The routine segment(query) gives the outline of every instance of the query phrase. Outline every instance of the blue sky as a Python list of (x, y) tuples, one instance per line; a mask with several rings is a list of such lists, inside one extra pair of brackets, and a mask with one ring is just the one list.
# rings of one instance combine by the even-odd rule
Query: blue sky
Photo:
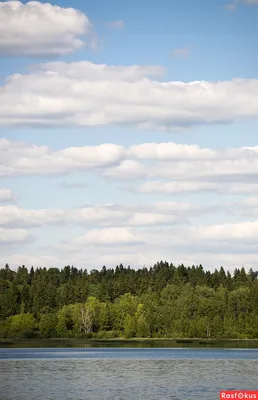
[(104, 265), (113, 266), (121, 262), (137, 267), (165, 259), (175, 263), (202, 263), (206, 268), (213, 269), (222, 265), (231, 270), (242, 265), (258, 268), (256, 237), (258, 230), (258, 153), (257, 149), (258, 113), (258, 55), (257, 51), (258, 17), (258, 1), (241, 0), (230, 3), (223, 1), (130, 1), (67, 1), (37, 2), (0, 2), (0, 20), (5, 30), (0, 42), (1, 71), (0, 112), (1, 137), (0, 148), (0, 260), (3, 265), (7, 262), (14, 268), (21, 264), (40, 266), (62, 266), (69, 263), (84, 268), (100, 268)]

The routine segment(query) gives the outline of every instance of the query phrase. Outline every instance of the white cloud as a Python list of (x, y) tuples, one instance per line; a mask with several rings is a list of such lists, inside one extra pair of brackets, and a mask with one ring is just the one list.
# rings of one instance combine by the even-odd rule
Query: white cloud
[[(149, 266), (162, 258), (177, 263), (183, 262), (188, 265), (201, 263), (208, 268), (219, 267), (223, 265), (228, 268), (250, 264), (258, 266), (258, 248), (257, 243), (258, 221), (231, 222), (212, 224), (205, 220), (200, 220), (196, 223), (178, 226), (174, 221), (179, 217), (197, 217), (212, 210), (200, 205), (196, 206), (190, 203), (163, 202), (146, 205), (127, 205), (123, 206), (105, 205), (73, 210), (20, 210), (20, 214), (14, 218), (10, 218), (10, 211), (15, 209), (10, 207), (5, 208), (0, 215), (0, 221), (8, 227), (18, 226), (31, 227), (41, 224), (66, 222), (77, 223), (92, 220), (97, 228), (87, 230), (85, 234), (78, 237), (67, 239), (58, 245), (43, 249), (37, 249), (38, 256), (34, 255), (16, 255), (8, 251), (0, 257), (0, 261), (18, 265), (23, 264), (38, 266), (63, 266), (69, 263), (79, 267), (95, 268), (104, 265), (113, 267), (118, 263), (130, 264), (134, 267)], [(0, 243), (9, 245), (26, 242), (29, 238), (28, 231), (24, 229), (12, 229), (0, 228)], [(230, 205), (224, 205), (224, 210), (231, 211), (248, 208), (248, 204), (255, 208), (258, 204), (257, 198), (250, 198), (238, 203)], [(223, 211), (223, 205), (213, 207), (216, 217), (220, 207)], [(100, 225), (106, 222), (111, 226), (105, 227)], [(118, 224), (122, 222), (123, 226), (116, 226), (116, 217)]]
[[(69, 264), (84, 268), (99, 268), (103, 265), (113, 267), (121, 262), (134, 267), (150, 266), (160, 259), (165, 259), (176, 264), (183, 262), (187, 265), (202, 263), (208, 269), (222, 266), (232, 269), (245, 265), (251, 265), (258, 268), (258, 247), (257, 243), (258, 225), (257, 218), (253, 221), (212, 223), (205, 219), (192, 224), (177, 226), (172, 223), (167, 227), (164, 216), (170, 217), (190, 215), (198, 218), (201, 213), (201, 207), (188, 203), (163, 202), (145, 206), (127, 205), (119, 208), (126, 210), (126, 222), (130, 221), (131, 225), (102, 227), (87, 229), (86, 233), (78, 237), (66, 239), (59, 244), (46, 248), (33, 248), (32, 253), (18, 255), (9, 250), (11, 245), (27, 242), (29, 238), (28, 231), (24, 229), (0, 229), (0, 243), (4, 246), (0, 261), (3, 265), (6, 261), (12, 266), (24, 264), (38, 266), (63, 266)], [(258, 198), (250, 198), (238, 203), (225, 205), (224, 210), (232, 212), (258, 205)], [(41, 210), (37, 215), (33, 212), (31, 221), (39, 219), (45, 223), (53, 222), (49, 216), (54, 215), (53, 210), (49, 210), (49, 215)], [(99, 216), (96, 206), (93, 218), (97, 226), (105, 220), (105, 215)], [(78, 214), (67, 214), (77, 220), (86, 212), (78, 209)], [(29, 220), (27, 215), (23, 222), (26, 227)], [(116, 221), (111, 217), (109, 223)], [(216, 214), (219, 207), (214, 207)], [(5, 214), (1, 214), (0, 221), (4, 221), (1, 217)], [(204, 206), (202, 212), (206, 212)], [(90, 214), (87, 210), (86, 215)]]
[[(205, 148), (195, 145), (176, 144), (171, 142), (165, 143), (145, 143), (133, 146), (128, 151), (128, 157), (133, 158), (124, 160), (118, 165), (106, 168), (102, 174), (111, 179), (119, 179), (124, 182), (127, 180), (135, 181), (145, 179), (144, 183), (140, 185), (140, 191), (148, 193), (154, 192), (159, 193), (181, 193), (205, 191), (211, 191), (220, 193), (241, 194), (257, 193), (258, 189), (258, 147), (253, 147), (231, 148), (218, 150), (214, 149)], [(137, 190), (134, 185), (133, 190)]]
[(101, 168), (116, 164), (125, 157), (125, 150), (122, 146), (113, 144), (103, 144), (95, 146), (71, 147), (56, 151), (52, 151), (46, 146), (38, 146), (20, 142), (12, 142), (5, 139), (0, 139), (0, 176), (9, 176), (27, 174), (63, 174), (75, 171), (86, 171), (95, 168)]
[(14, 196), (11, 190), (6, 188), (0, 188), (0, 202), (6, 202), (14, 200)]
[[(130, 221), (129, 221), (131, 225), (140, 225), (140, 226), (166, 224), (177, 224), (179, 221), (178, 216), (171, 214), (173, 215), (158, 213), (136, 212), (132, 217)], [(181, 223), (182, 221), (182, 216), (180, 219)]]
[[(191, 248), (196, 248), (198, 253), (201, 249), (209, 252), (216, 249), (216, 252), (221, 253), (226, 249), (228, 252), (234, 248), (236, 253), (240, 248), (240, 253), (245, 248), (251, 251), (254, 245), (257, 250), (257, 241), (256, 241), (258, 226), (258, 221), (249, 221), (229, 223), (213, 224), (202, 224), (193, 226), (169, 227), (158, 227), (151, 230), (141, 230), (141, 234), (142, 240), (150, 246), (150, 247), (156, 245), (162, 255), (163, 248), (166, 253), (170, 246), (178, 252), (183, 249), (187, 252), (191, 251)], [(239, 249), (235, 248), (240, 245)]]
[(57, 223), (61, 223), (64, 218), (65, 213), (64, 210), (53, 209), (33, 210), (26, 210), (20, 209), (16, 206), (6, 206), (4, 207), (0, 207), (0, 225), (19, 226), (29, 227), (38, 226), (45, 224)]
[(179, 224), (191, 217), (206, 213), (212, 211), (212, 207), (203, 207), (183, 202), (160, 202), (162, 203), (144, 204), (135, 204), (117, 205), (113, 204), (105, 205), (93, 205), (75, 209), (41, 209), (27, 210), (19, 208), (16, 206), (4, 206), (0, 207), (0, 226), (19, 227), (24, 227), (29, 228), (38, 227), (46, 225), (75, 224), (84, 226), (88, 224), (101, 225), (120, 225), (141, 226), (165, 224)]
[(25, 229), (10, 229), (0, 228), (0, 245), (6, 244), (4, 245), (6, 245), (24, 242), (28, 240), (29, 238), (29, 232)]
[[(143, 240), (151, 246), (155, 243), (159, 249), (169, 247), (173, 242), (173, 246), (178, 250), (183, 249), (189, 252), (189, 249), (194, 248), (199, 252), (201, 248), (209, 252), (213, 249), (220, 253), (224, 251), (230, 252), (230, 250), (243, 252), (244, 247), (248, 251), (252, 251), (252, 247), (258, 248), (256, 237), (257, 237), (258, 227), (258, 220), (253, 221), (235, 222), (216, 224), (202, 224), (193, 226), (169, 227), (156, 228), (150, 231), (141, 232)], [(241, 246), (238, 248), (235, 246)]]
[(192, 230), (197, 238), (207, 241), (215, 241), (231, 243), (240, 242), (243, 244), (257, 244), (258, 225), (258, 221), (251, 222), (247, 221), (248, 222), (234, 223), (230, 223), (222, 225), (215, 225), (208, 227), (196, 228)]
[(193, 145), (181, 144), (170, 142), (165, 142), (163, 143), (143, 143), (139, 145), (134, 145), (129, 149), (128, 154), (139, 159), (155, 160), (160, 161), (174, 161), (203, 160), (207, 161), (230, 160), (237, 160), (248, 159), (257, 160), (258, 156), (258, 146), (250, 147), (232, 148), (219, 150), (207, 148), (202, 148), (198, 145)]
[(105, 169), (103, 173), (103, 177), (104, 176), (115, 179), (122, 179), (124, 178), (126, 180), (130, 179), (134, 180), (136, 179), (145, 178), (147, 175), (146, 167), (144, 165), (137, 161), (133, 160), (123, 160), (119, 165)]
[(132, 230), (132, 228), (128, 227), (109, 227), (111, 228), (96, 229), (89, 231), (83, 236), (74, 239), (73, 243), (79, 246), (83, 246), (88, 244), (100, 246), (111, 246), (109, 245), (115, 246), (124, 245), (122, 246), (142, 244), (143, 241), (140, 235)]
[(121, 207), (114, 205), (98, 205), (96, 206), (89, 206), (81, 209), (77, 209), (73, 210), (67, 212), (67, 222), (74, 223), (86, 223), (113, 224), (117, 223), (119, 224), (124, 222), (128, 217), (128, 213), (126, 209), (125, 210)]
[(192, 160), (221, 158), (221, 152), (211, 149), (206, 148), (202, 148), (197, 145), (191, 145), (179, 144), (171, 142), (165, 142), (163, 143), (143, 143), (139, 145), (133, 145), (129, 150), (129, 155), (133, 156), (139, 159), (160, 160), (173, 160), (188, 159)]
[[(189, 265), (202, 263), (208, 269), (223, 265), (227, 268), (239, 267), (249, 264), (258, 267), (258, 248), (256, 239), (258, 227), (258, 221), (251, 222), (196, 226), (186, 226), (170, 228), (140, 229), (111, 227), (107, 229), (98, 229), (87, 232), (84, 236), (67, 241), (67, 243), (53, 248), (54, 254), (73, 260), (76, 253), (76, 260), (79, 266), (86, 265), (91, 268), (100, 267), (104, 265), (113, 267), (121, 262), (135, 267), (150, 266), (161, 259), (170, 261), (176, 264), (183, 262)], [(130, 249), (133, 244), (133, 251)], [(96, 250), (98, 255), (96, 260)]]
[(0, 3), (0, 24), (1, 28), (0, 43), (0, 55), (27, 56), (56, 55), (69, 53), (81, 48), (89, 41), (93, 40), (93, 27), (88, 17), (80, 11), (70, 8), (63, 8), (46, 3), (42, 3), (37, 1), (31, 1), (24, 4), (19, 1), (8, 1)]
[(38, 254), (33, 253), (27, 254), (13, 254), (0, 256), (0, 263), (3, 267), (7, 261), (11, 268), (15, 269), (20, 265), (26, 265), (29, 269), (32, 265), (35, 267), (57, 267), (62, 268), (66, 265), (73, 265), (78, 268), (97, 269), (101, 269), (103, 265), (113, 268), (123, 262), (125, 266), (129, 265), (136, 268), (141, 267), (149, 267), (155, 265), (153, 264), (162, 259), (178, 265), (183, 263), (188, 266), (197, 265), (202, 264), (206, 270), (212, 270), (218, 268), (222, 265), (233, 272), (235, 268), (240, 268), (244, 265), (248, 270), (251, 266), (258, 268), (258, 259), (257, 252), (244, 253), (242, 254), (231, 252), (219, 254), (215, 252), (211, 253), (193, 250), (188, 252), (177, 251), (174, 249), (165, 253), (163, 248), (162, 253), (157, 249), (149, 249), (149, 251), (141, 251), (138, 245), (132, 253), (128, 247), (122, 252), (117, 252), (115, 249), (107, 254), (106, 247), (98, 248), (98, 257), (96, 257), (96, 248), (89, 252), (89, 248), (81, 252), (76, 249), (76, 261), (73, 253), (57, 252), (55, 256), (47, 256), (42, 252)]
[(66, 265), (72, 265), (73, 261), (68, 258), (51, 256), (41, 255), (15, 254), (10, 255), (5, 255), (0, 256), (0, 267), (4, 267), (7, 262), (12, 269), (17, 269), (17, 267), (23, 265), (27, 266), (27, 268), (31, 268), (31, 266), (38, 267), (57, 267), (62, 268)]
[[(0, 176), (35, 175), (65, 175), (75, 172), (93, 172), (102, 176), (109, 180), (114, 179), (124, 182), (145, 180), (138, 188), (134, 185), (129, 190), (137, 190), (147, 193), (182, 193), (204, 191), (211, 191), (219, 193), (239, 193), (243, 194), (258, 193), (258, 147), (250, 147), (219, 149), (202, 148), (196, 145), (188, 145), (169, 142), (163, 143), (145, 143), (133, 146), (127, 149), (122, 146), (110, 143), (94, 146), (71, 147), (53, 151), (46, 146), (38, 146), (20, 142), (14, 142), (4, 139), (0, 139)], [(62, 185), (69, 188), (86, 186), (84, 182), (71, 184), (62, 183)]]
[(159, 181), (150, 181), (145, 183), (140, 186), (139, 191), (145, 193), (152, 193), (175, 194), (189, 193), (212, 192), (216, 192), (220, 194), (247, 194), (258, 193), (258, 184), (238, 183), (234, 184), (225, 182), (218, 182), (186, 181), (161, 182)]
[(238, 79), (230, 81), (214, 82), (199, 81), (186, 83), (173, 81), (169, 82), (160, 82), (149, 77), (158, 76), (164, 71), (161, 67), (147, 66), (134, 66), (124, 67), (118, 66), (96, 65), (89, 62), (68, 63), (60, 62), (40, 64), (37, 69), (27, 74), (16, 74), (8, 77), (0, 92), (0, 125), (55, 126), (89, 126), (113, 124), (133, 124), (141, 128), (152, 128), (164, 130), (183, 129), (200, 125), (230, 123), (258, 117), (258, 79)]
[[(238, 201), (232, 202), (230, 209), (230, 211), (234, 216), (241, 217), (253, 217), (258, 218), (258, 197), (248, 197)], [(252, 195), (254, 192), (253, 190)]]

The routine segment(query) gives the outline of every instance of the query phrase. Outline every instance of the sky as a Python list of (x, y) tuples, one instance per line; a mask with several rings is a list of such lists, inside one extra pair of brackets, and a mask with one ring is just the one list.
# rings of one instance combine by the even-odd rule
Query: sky
[(62, 267), (69, 264), (88, 270), (125, 264), (134, 268), (149, 267), (161, 260), (188, 265), (203, 265), (205, 269), (213, 270), (221, 266), (230, 271), (241, 267), (258, 269), (258, 53), (257, 49), (258, 27), (258, 0), (194, 0), (126, 1), (116, 0), (62, 0), (49, 3), (34, 1), (0, 1), (0, 150), (0, 265), (7, 263), (14, 269), (21, 265), (40, 267)]

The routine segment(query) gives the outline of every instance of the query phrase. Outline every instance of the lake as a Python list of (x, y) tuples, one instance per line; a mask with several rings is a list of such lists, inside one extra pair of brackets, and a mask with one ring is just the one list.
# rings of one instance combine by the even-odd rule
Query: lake
[(258, 390), (258, 349), (198, 348), (85, 348), (0, 348), (0, 400), (132, 400), (161, 400), (172, 399), (177, 400), (212, 399), (219, 399), (219, 390), (224, 389), (235, 389)]

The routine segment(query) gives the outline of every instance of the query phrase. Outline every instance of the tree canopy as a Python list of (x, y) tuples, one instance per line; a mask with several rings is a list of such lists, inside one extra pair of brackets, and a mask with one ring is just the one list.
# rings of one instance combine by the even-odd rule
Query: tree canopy
[(115, 268), (88, 271), (65, 265), (64, 269), (52, 268), (27, 268), (23, 265), (12, 271), (7, 264), (0, 272), (0, 337), (7, 338), (55, 337), (102, 338), (122, 337), (126, 338), (137, 337), (159, 338), (163, 337), (184, 338), (211, 337), (224, 338), (258, 338), (258, 273), (250, 269), (247, 273), (244, 268), (236, 269), (232, 275), (222, 267), (214, 272), (205, 271), (202, 265), (189, 267), (183, 265), (175, 266), (171, 263), (160, 261), (150, 268), (134, 269), (120, 265)]

